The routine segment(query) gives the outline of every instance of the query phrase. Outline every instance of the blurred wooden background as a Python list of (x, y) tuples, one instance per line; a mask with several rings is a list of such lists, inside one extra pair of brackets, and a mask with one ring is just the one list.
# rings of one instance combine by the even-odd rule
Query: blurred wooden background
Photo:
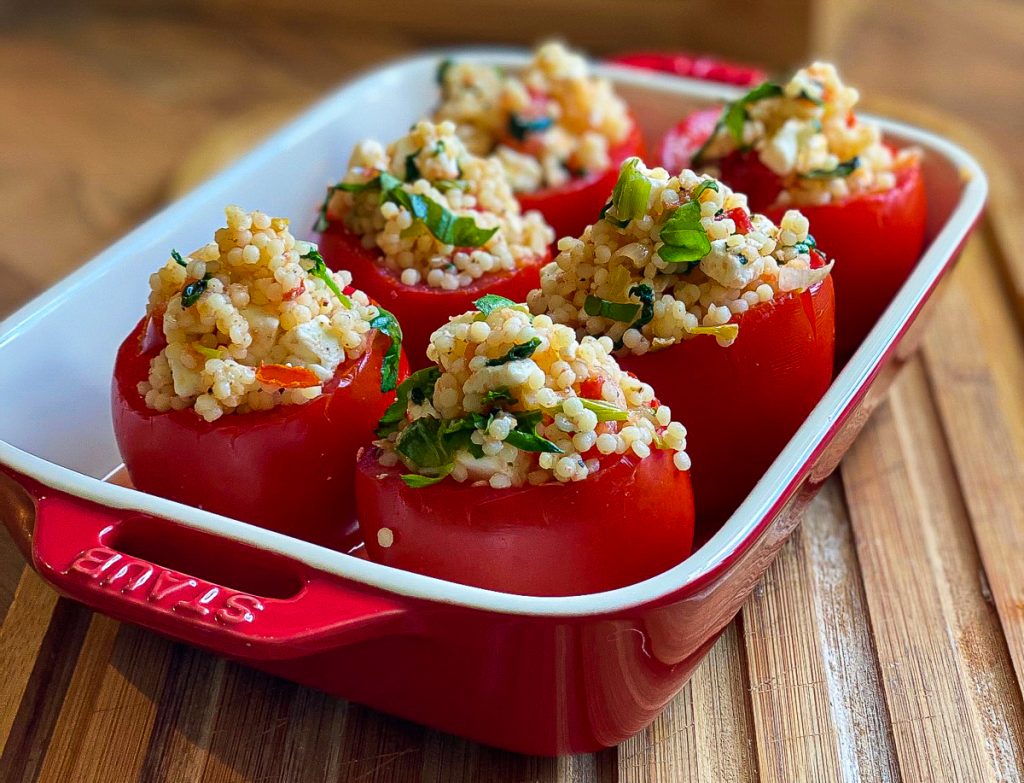
[(531, 43), (554, 34), (599, 55), (638, 49), (705, 51), (783, 71), (816, 55), (834, 59), (871, 105), (956, 132), (992, 168), (994, 190), (989, 218), (969, 246), (919, 358), (913, 362), (781, 556), (693, 681), (649, 730), (606, 754), (555, 761), (511, 756), (420, 729), (255, 673), (108, 620), (55, 596), (30, 572), (4, 535), (0, 540), (0, 781), (208, 780), (213, 781), (698, 781), (702, 783), (826, 781), (1021, 781), (1024, 768), (1024, 631), (1021, 566), (1024, 561), (1024, 396), (1024, 268), (1018, 192), (1024, 173), (1017, 142), (1024, 137), (1024, 3), (1007, 0), (893, 2), (782, 0), (726, 5), (702, 0), (484, 0), (419, 4), (269, 0), (51, 2), (0, 0), (0, 203), (6, 240), (0, 244), (0, 318), (97, 252), (186, 186), (355, 71), (420, 48), (465, 42)]

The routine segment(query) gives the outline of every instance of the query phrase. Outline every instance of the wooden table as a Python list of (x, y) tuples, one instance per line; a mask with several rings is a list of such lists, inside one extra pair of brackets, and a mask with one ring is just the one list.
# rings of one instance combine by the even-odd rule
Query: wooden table
[[(1024, 778), (1024, 360), (1024, 236), (1016, 213), (1022, 204), (1014, 182), (984, 142), (929, 114), (915, 119), (965, 137), (993, 175), (993, 204), (938, 305), (920, 355), (912, 361), (766, 577), (686, 688), (650, 728), (619, 747), (591, 756), (543, 760), (503, 753), (437, 733), (268, 677), (92, 613), (52, 593), (23, 563), (5, 538), (0, 547), (0, 781), (376, 781), (700, 781), (704, 783), (824, 781), (1017, 781)], [(55, 47), (49, 37), (0, 42), (0, 101), (55, 118), (53, 123), (0, 124), (0, 160), (0, 195), (8, 240), (0, 254), (0, 312), (7, 312), (129, 226), (166, 197), (173, 170), (183, 181), (268, 121), (264, 113), (209, 134), (229, 97), (228, 78), (188, 69), (190, 59), (163, 43), (175, 21), (128, 25), (111, 19)], [(220, 68), (251, 67), (246, 76), (271, 92), (293, 92), (296, 105), (317, 94), (328, 62), (354, 64), (342, 38), (317, 51), (302, 45), (306, 37), (254, 29), (252, 47), (290, 55), (288, 71), (231, 49), (213, 51)], [(131, 34), (133, 50), (153, 52), (153, 68), (127, 72), (103, 45), (120, 34)], [(206, 152), (182, 173), (180, 157), (204, 136)], [(402, 42), (384, 43), (377, 56), (403, 49)], [(191, 84), (187, 100), (174, 91)]]

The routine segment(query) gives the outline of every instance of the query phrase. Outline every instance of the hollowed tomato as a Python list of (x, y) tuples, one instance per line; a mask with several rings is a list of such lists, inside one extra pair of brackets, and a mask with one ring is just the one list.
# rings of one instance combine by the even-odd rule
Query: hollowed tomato
[(681, 562), (691, 551), (694, 526), (694, 507), (689, 475), (674, 466), (671, 452), (655, 451), (642, 461), (631, 454), (607, 458), (601, 468), (583, 481), (504, 489), (461, 484), (449, 478), (429, 487), (410, 488), (399, 478), (404, 469), (381, 467), (375, 449), (368, 449), (359, 460), (356, 483), (359, 523), (371, 561), (465, 584), (525, 595), (576, 595), (617, 588), (651, 577)]
[[(927, 210), (925, 187), (920, 164), (916, 164), (898, 169), (895, 187), (887, 191), (853, 196), (842, 201), (821, 205), (800, 205), (796, 206), (810, 221), (810, 230), (820, 247), (825, 248), (836, 261), (832, 274), (839, 304), (836, 319), (836, 358), (840, 366), (852, 355), (914, 268), (923, 247)], [(734, 153), (717, 162), (722, 180), (737, 191), (746, 193), (752, 210), (763, 213), (777, 223), (788, 208), (776, 203), (783, 184), (777, 175), (761, 163), (754, 151)], [(709, 109), (691, 114), (665, 136), (661, 146), (662, 165), (674, 172), (691, 166), (692, 156), (711, 134), (721, 109)]]
[(411, 286), (404, 284), (394, 272), (382, 264), (380, 250), (364, 248), (359, 237), (346, 229), (341, 221), (334, 221), (321, 236), (319, 248), (331, 269), (347, 269), (353, 275), (353, 284), (395, 315), (403, 330), (403, 344), (413, 370), (427, 366), (426, 351), (431, 333), (444, 324), (452, 317), (473, 309), (475, 300), (488, 293), (500, 295), (517, 302), (524, 302), (529, 291), (539, 286), (539, 270), (550, 258), (550, 252), (532, 259), (529, 263), (512, 271), (486, 274), (468, 286), (449, 291), (421, 283)]
[[(348, 549), (354, 542), (354, 473), (357, 450), (372, 440), (375, 424), (395, 395), (381, 392), (380, 370), (390, 340), (378, 331), (373, 334), (369, 349), (359, 358), (341, 365), (318, 397), (303, 405), (280, 406), (268, 411), (226, 415), (209, 423), (191, 409), (161, 412), (148, 408), (136, 385), (148, 377), (150, 361), (165, 346), (161, 332), (148, 317), (141, 320), (120, 347), (116, 357), (112, 390), (112, 411), (115, 436), (131, 480), (136, 489), (338, 549)], [(400, 362), (399, 381), (407, 375), (409, 369), (403, 355)]]
[(734, 317), (733, 322), (739, 324), (739, 335), (731, 346), (722, 348), (711, 336), (699, 336), (652, 353), (622, 356), (619, 364), (656, 388), (659, 400), (670, 407), (674, 418), (685, 424), (699, 528), (698, 537), (702, 539), (724, 522), (757, 482), (826, 391), (832, 378), (834, 339), (834, 290), (830, 276), (809, 290), (785, 294)]

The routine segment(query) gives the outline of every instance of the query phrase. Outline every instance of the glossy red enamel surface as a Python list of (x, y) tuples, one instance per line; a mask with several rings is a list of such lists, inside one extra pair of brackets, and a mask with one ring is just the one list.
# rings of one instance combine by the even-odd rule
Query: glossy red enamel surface
[(686, 427), (699, 531), (715, 530), (744, 498), (827, 390), (832, 376), (834, 337), (834, 296), (830, 277), (811, 290), (784, 295), (733, 318), (739, 325), (739, 335), (732, 345), (723, 349), (712, 336), (699, 336), (657, 352), (620, 357), (620, 365), (653, 386), (659, 398)]
[(334, 270), (345, 269), (352, 273), (354, 285), (395, 315), (403, 329), (403, 346), (412, 370), (427, 366), (426, 351), (430, 334), (452, 317), (473, 309), (475, 300), (487, 293), (497, 294), (518, 302), (524, 302), (529, 291), (539, 286), (539, 268), (551, 258), (546, 254), (509, 273), (487, 274), (465, 287), (450, 291), (419, 284), (412, 286), (404, 285), (395, 274), (380, 263), (381, 255), (378, 250), (364, 248), (359, 238), (344, 228), (340, 221), (336, 221), (321, 235), (319, 248), (329, 266)]
[[(644, 461), (631, 455), (608, 459), (597, 473), (580, 482), (502, 489), (470, 486), (448, 479), (430, 487), (410, 488), (400, 478), (403, 468), (381, 468), (374, 450), (367, 450), (359, 462), (356, 484), (359, 523), (370, 559), (376, 562), (466, 584), (525, 595), (577, 595), (612, 589), (640, 581), (680, 563), (690, 552), (695, 524), (690, 477), (673, 466), (670, 452), (656, 451)], [(377, 533), (386, 527), (390, 546), (381, 546)]]
[(564, 236), (578, 237), (584, 229), (598, 218), (617, 181), (621, 164), (626, 159), (632, 156), (644, 157), (643, 139), (639, 128), (634, 122), (631, 132), (624, 142), (608, 152), (612, 164), (604, 171), (573, 179), (564, 185), (516, 195), (523, 210), (539, 210), (555, 231), (555, 240)]
[[(371, 440), (376, 422), (395, 394), (380, 392), (380, 372), (383, 355), (390, 343), (386, 335), (375, 333), (370, 350), (354, 361), (342, 365), (319, 397), (302, 406), (280, 406), (270, 411), (227, 415), (208, 423), (190, 409), (160, 413), (147, 407), (136, 386), (148, 376), (149, 362), (161, 349), (160, 339), (154, 340), (148, 318), (141, 321), (119, 348), (112, 387), (112, 413), (117, 444), (134, 485), (141, 490), (341, 550), (351, 548), (354, 523), (353, 472), (357, 450)], [(401, 377), (407, 372), (403, 358)]]
[[(925, 185), (919, 163), (899, 170), (895, 187), (889, 191), (856, 196), (834, 204), (797, 206), (810, 222), (810, 230), (820, 248), (837, 261), (833, 274), (838, 302), (836, 320), (836, 362), (840, 367), (853, 353), (912, 271), (923, 249), (927, 209)], [(776, 203), (783, 184), (776, 174), (763, 165), (754, 151), (734, 153), (716, 162), (724, 182), (747, 195), (751, 209), (765, 214), (778, 224), (787, 208)], [(714, 108), (692, 113), (664, 137), (661, 146), (661, 163), (672, 172), (690, 166), (692, 155), (710, 135), (722, 110)]]

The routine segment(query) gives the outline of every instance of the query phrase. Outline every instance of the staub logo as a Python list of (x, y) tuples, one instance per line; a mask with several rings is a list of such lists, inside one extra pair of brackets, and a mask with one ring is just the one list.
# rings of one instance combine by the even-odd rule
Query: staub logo
[(70, 565), (68, 572), (80, 574), (101, 588), (124, 595), (135, 600), (146, 601), (170, 612), (193, 615), (198, 618), (228, 626), (252, 622), (257, 614), (265, 609), (261, 600), (255, 596), (233, 591), (134, 559), (105, 547), (95, 547), (82, 552)]

